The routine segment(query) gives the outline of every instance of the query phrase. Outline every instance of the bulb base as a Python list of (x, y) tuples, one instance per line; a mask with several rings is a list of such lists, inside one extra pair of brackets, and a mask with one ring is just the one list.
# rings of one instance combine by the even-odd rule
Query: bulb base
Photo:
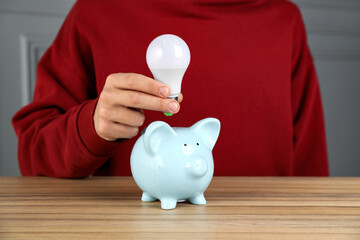
[(172, 99), (178, 101), (178, 96), (169, 96), (168, 99)]

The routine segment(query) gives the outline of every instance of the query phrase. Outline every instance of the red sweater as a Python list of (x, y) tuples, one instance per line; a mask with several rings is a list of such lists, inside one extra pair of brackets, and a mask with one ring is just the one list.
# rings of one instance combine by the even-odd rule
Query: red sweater
[(162, 112), (145, 111), (146, 119), (144, 126), (156, 120), (166, 121), (172, 126), (189, 126), (205, 117), (217, 117), (221, 122), (221, 132), (213, 151), (215, 166), (215, 175), (255, 175), (260, 176), (328, 175), (328, 168), (323, 113), (318, 81), (312, 57), (308, 46), (303, 22), (299, 10), (293, 3), (283, 0), (186, 0), (179, 1), (157, 0), (117, 1), (79, 0), (67, 17), (54, 42), (39, 62), (33, 102), (19, 111), (13, 118), (13, 125), (19, 139), (19, 164), (22, 175), (44, 175), (58, 177), (82, 177), (92, 175), (130, 175), (130, 152), (137, 138), (112, 142), (105, 141), (96, 134), (93, 123), (93, 113), (100, 93), (109, 74), (119, 72), (139, 73), (152, 77), (145, 60), (147, 46), (157, 36), (167, 33), (178, 35), (186, 41), (191, 51), (191, 63), (183, 79), (182, 90), (184, 97), (180, 112), (172, 117), (165, 117)]

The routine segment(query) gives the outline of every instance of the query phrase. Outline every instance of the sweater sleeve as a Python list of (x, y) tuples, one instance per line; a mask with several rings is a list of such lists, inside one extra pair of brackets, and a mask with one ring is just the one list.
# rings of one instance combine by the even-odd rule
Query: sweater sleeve
[(18, 157), (21, 174), (25, 176), (37, 176), (42, 175), (56, 177), (76, 178), (89, 176), (105, 162), (117, 148), (119, 142), (109, 142), (102, 139), (96, 134), (93, 123), (93, 114), (97, 101), (96, 86), (90, 44), (77, 24), (78, 12), (78, 7), (76, 3), (63, 24), (55, 40), (39, 62), (37, 70), (37, 78), (33, 102), (20, 110), (13, 118), (12, 122), (18, 138)]
[(291, 91), (292, 97), (293, 133), (294, 175), (321, 176), (329, 176), (324, 120), (322, 105), (319, 85), (313, 59), (308, 46), (305, 27), (300, 12), (297, 8), (297, 16), (293, 30), (294, 38), (293, 46), (292, 83)]

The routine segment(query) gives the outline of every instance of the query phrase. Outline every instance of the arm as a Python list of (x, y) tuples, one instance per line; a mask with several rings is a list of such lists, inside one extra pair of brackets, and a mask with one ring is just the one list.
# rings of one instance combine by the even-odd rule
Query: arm
[(297, 8), (297, 16), (294, 27), (294, 39), (292, 85), (291, 91), (292, 95), (293, 132), (294, 171), (294, 175), (323, 176), (328, 176), (329, 172), (328, 167), (327, 152), (324, 121), (320, 90), (317, 76), (313, 60), (307, 42), (305, 27), (299, 10)]
[[(96, 102), (96, 94), (92, 83), (83, 76), (71, 69), (53, 44), (45, 54), (38, 65), (37, 76), (37, 80), (33, 102), (19, 111), (13, 118), (13, 125), (19, 138), (18, 151), (19, 164), (21, 172), (24, 176), (43, 175), (57, 177), (83, 177), (91, 174), (108, 159), (112, 152), (116, 148), (118, 143), (102, 142), (100, 138), (96, 138), (96, 133), (88, 134), (88, 137), (92, 136), (92, 141), (96, 141), (98, 148), (88, 149), (80, 135), (80, 129), (85, 133), (85, 129), (91, 130), (93, 126), (91, 117), (93, 113)], [(99, 151), (102, 144), (103, 151)]]
[[(130, 138), (136, 135), (138, 128), (143, 122), (143, 115), (142, 108), (176, 113), (179, 109), (179, 103), (166, 99), (167, 95), (160, 95), (160, 89), (168, 86), (139, 74), (111, 74), (106, 80), (104, 88), (100, 94), (97, 93), (92, 50), (84, 32), (79, 25), (79, 7), (79, 0), (66, 19), (54, 42), (39, 62), (37, 72), (37, 79), (33, 102), (19, 111), (13, 118), (13, 125), (19, 140), (18, 149), (19, 164), (22, 175), (29, 176), (42, 175), (56, 177), (85, 177), (90, 175), (110, 158), (120, 143), (113, 140)], [(175, 111), (168, 110), (171, 102), (176, 105)], [(85, 4), (80, 12), (87, 14)]]

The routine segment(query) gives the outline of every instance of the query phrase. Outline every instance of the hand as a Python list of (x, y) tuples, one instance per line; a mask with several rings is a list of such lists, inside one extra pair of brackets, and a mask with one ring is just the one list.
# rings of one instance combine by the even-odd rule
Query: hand
[(170, 90), (168, 86), (158, 81), (140, 74), (130, 73), (116, 73), (108, 76), (103, 89), (101, 93), (94, 113), (93, 120), (97, 134), (102, 138), (108, 141), (114, 141), (123, 138), (131, 138), (137, 135), (140, 127), (145, 122), (145, 116), (142, 109), (146, 109), (151, 110), (172, 113), (177, 113), (180, 108), (180, 103), (184, 97), (180, 94), (178, 101), (166, 98), (170, 95)]

